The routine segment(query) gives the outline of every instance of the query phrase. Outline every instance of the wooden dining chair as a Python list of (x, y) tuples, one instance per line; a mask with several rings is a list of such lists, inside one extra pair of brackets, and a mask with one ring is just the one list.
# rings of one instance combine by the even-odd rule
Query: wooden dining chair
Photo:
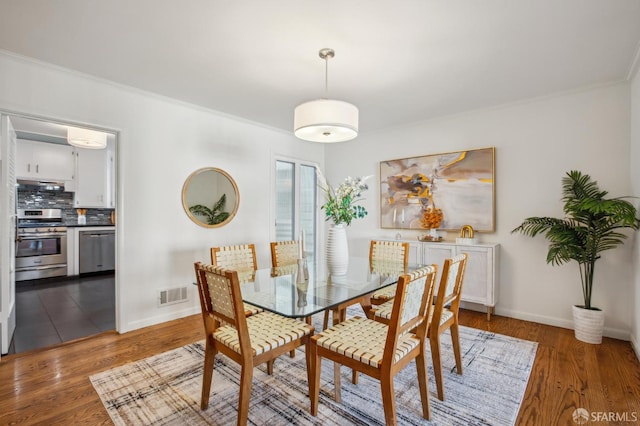
[[(210, 248), (211, 256), (211, 265), (223, 267), (227, 269), (235, 270), (241, 273), (254, 272), (258, 269), (254, 244), (235, 245), (214, 247)], [(262, 309), (244, 302), (245, 312), (247, 316), (264, 311)]]
[[(459, 335), (459, 326), (458, 315), (461, 295), (467, 259), (467, 254), (461, 254), (445, 260), (440, 282), (437, 292), (435, 304), (429, 322), (427, 333), (430, 343), (438, 396), (439, 400), (444, 400), (444, 391), (440, 345), (440, 335), (450, 328), (453, 349), (456, 362), (456, 370), (458, 374), (462, 374), (462, 362)], [(393, 301), (389, 301), (372, 309), (371, 316), (374, 320), (388, 324), (392, 314)]]
[[(384, 241), (370, 240), (369, 261), (371, 273), (376, 273), (388, 276), (398, 276), (407, 272), (408, 262), (409, 245), (407, 242), (393, 241)], [(392, 285), (372, 293), (368, 301), (371, 304), (367, 306), (362, 305), (363, 310), (370, 317), (369, 311), (372, 305), (379, 305), (393, 298), (396, 290), (396, 286)]]
[(305, 348), (308, 381), (310, 377), (310, 338), (314, 333), (314, 327), (303, 322), (281, 316), (271, 312), (263, 312), (246, 317), (244, 312), (237, 272), (220, 267), (197, 262), (194, 266), (196, 272), (199, 276), (198, 283), (205, 333), (206, 342), (201, 400), (201, 410), (208, 407), (216, 353), (222, 353), (241, 366), (237, 425), (243, 425), (247, 423), (254, 367), (266, 361), (271, 375), (275, 358), (304, 344)]
[(299, 242), (294, 240), (289, 240), (285, 241), (270, 242), (272, 265), (273, 268), (282, 266), (296, 264), (299, 256)]
[(397, 425), (393, 377), (413, 360), (416, 360), (417, 373), (422, 405), (422, 416), (426, 419), (430, 419), (430, 410), (426, 358), (426, 335), (429, 315), (433, 307), (432, 300), (436, 270), (433, 266), (426, 266), (411, 273), (399, 276), (391, 320), (388, 325), (366, 318), (356, 316), (348, 319), (312, 337), (310, 347), (311, 353), (310, 384), (311, 414), (316, 416), (318, 409), (321, 363), (323, 357), (379, 380), (381, 388), (386, 425)]
[(253, 270), (258, 270), (255, 249), (255, 244), (241, 244), (239, 245), (234, 245), (214, 247), (211, 248), (211, 263), (215, 266), (220, 266), (238, 271)]
[(462, 374), (463, 370), (459, 334), (459, 321), (458, 317), (465, 272), (468, 257), (465, 252), (448, 259), (445, 259), (432, 316), (428, 330), (427, 336), (430, 342), (438, 398), (444, 401), (444, 390), (440, 349), (440, 335), (450, 328), (451, 337), (456, 364), (457, 374)]

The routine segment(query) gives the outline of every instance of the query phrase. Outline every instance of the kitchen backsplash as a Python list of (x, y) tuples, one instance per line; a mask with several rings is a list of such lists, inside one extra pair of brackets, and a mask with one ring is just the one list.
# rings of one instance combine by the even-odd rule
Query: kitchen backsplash
[[(19, 209), (39, 208), (57, 208), (62, 210), (63, 217), (63, 221), (68, 224), (77, 224), (77, 211), (73, 206), (73, 200), (74, 194), (71, 192), (66, 192), (59, 190), (48, 190), (43, 186), (19, 184), (17, 192), (18, 206)], [(111, 209), (96, 209), (88, 208), (86, 214), (87, 225), (111, 225)]]

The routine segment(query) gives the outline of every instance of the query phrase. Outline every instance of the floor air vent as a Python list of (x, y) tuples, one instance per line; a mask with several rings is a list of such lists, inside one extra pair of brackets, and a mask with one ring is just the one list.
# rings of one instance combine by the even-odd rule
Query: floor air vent
[(184, 287), (179, 287), (161, 290), (159, 296), (159, 305), (163, 306), (187, 301), (188, 297), (188, 289), (185, 285)]

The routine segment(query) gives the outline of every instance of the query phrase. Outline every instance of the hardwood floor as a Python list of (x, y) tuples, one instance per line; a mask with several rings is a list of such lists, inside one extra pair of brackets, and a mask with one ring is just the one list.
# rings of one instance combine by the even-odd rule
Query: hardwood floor
[[(200, 314), (121, 335), (111, 332), (45, 350), (2, 357), (0, 361), (0, 424), (112, 424), (88, 377), (93, 374), (202, 339), (203, 331)], [(536, 358), (517, 422), (518, 425), (574, 425), (572, 414), (577, 407), (585, 408), (592, 417), (588, 424), (640, 424), (640, 365), (629, 342), (605, 338), (601, 345), (590, 345), (575, 340), (570, 330), (497, 316), (488, 322), (484, 313), (461, 310), (461, 324), (468, 326), (539, 342)], [(594, 415), (606, 421), (592, 421)]]

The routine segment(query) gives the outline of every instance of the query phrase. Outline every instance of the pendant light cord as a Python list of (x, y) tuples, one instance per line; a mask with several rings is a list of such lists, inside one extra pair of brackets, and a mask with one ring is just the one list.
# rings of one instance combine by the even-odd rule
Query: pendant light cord
[(328, 48), (324, 48), (319, 51), (319, 57), (325, 60), (325, 88), (324, 99), (329, 99), (328, 94), (328, 65), (329, 59), (334, 57), (335, 53), (332, 49)]
[(323, 59), (325, 59), (325, 94), (324, 99), (328, 99), (328, 66), (329, 56), (327, 56)]

